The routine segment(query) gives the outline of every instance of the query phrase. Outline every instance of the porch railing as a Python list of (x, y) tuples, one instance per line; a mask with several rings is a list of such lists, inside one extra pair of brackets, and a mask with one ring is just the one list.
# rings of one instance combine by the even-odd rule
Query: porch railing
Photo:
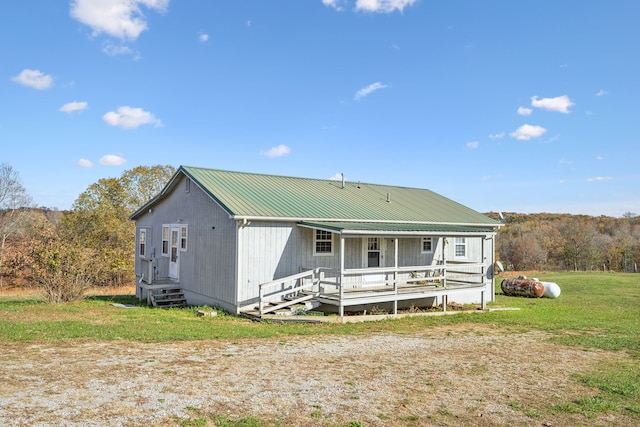
[(337, 298), (341, 307), (347, 300), (353, 304), (365, 294), (375, 293), (376, 297), (383, 299), (387, 296), (389, 301), (397, 301), (399, 293), (410, 291), (406, 288), (423, 287), (444, 290), (461, 287), (480, 287), (485, 285), (486, 265), (482, 263), (448, 263), (426, 266), (416, 266), (354, 269), (346, 269), (341, 274), (339, 270), (324, 268), (316, 268), (261, 284), (259, 288), (259, 311), (261, 315), (298, 303), (318, 297)]

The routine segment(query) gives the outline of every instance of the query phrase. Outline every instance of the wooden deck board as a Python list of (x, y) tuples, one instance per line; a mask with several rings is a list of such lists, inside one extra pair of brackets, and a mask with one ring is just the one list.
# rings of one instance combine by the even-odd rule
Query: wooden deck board
[[(471, 290), (476, 290), (480, 292), (485, 288), (485, 284), (469, 285), (449, 285), (446, 287), (436, 287), (432, 285), (412, 285), (408, 286), (404, 285), (398, 287), (398, 291), (396, 293), (391, 286), (363, 288), (345, 290), (342, 297), (342, 305), (344, 306), (388, 302), (437, 297), (445, 295), (446, 296)], [(332, 305), (340, 305), (340, 295), (338, 291), (333, 292), (323, 292), (316, 298), (321, 302)]]

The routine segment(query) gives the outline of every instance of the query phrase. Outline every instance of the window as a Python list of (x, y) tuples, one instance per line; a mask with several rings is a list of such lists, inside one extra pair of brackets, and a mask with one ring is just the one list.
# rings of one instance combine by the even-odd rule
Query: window
[(466, 256), (466, 238), (462, 237), (456, 237), (454, 243), (454, 254), (455, 258), (465, 258)]
[(188, 251), (187, 250), (187, 226), (181, 226), (180, 243), (180, 250), (184, 252)]
[(377, 238), (367, 238), (367, 267), (371, 268), (380, 267), (381, 254), (380, 253), (380, 240)]
[(321, 230), (315, 230), (314, 241), (314, 255), (333, 255), (333, 237), (332, 233), (327, 231)]
[(378, 238), (368, 238), (368, 250), (371, 251), (378, 251), (380, 250), (379, 246), (379, 242)]
[(171, 243), (170, 241), (171, 251), (170, 260), (172, 263), (176, 263), (178, 258), (178, 231), (176, 228), (172, 228), (171, 233)]
[(163, 226), (162, 229), (162, 255), (168, 256), (169, 252), (169, 227), (167, 226)]
[(429, 253), (433, 252), (433, 241), (431, 237), (426, 237), (422, 239), (422, 253)]
[(141, 257), (145, 257), (146, 255), (146, 229), (140, 229), (139, 232), (139, 256)]

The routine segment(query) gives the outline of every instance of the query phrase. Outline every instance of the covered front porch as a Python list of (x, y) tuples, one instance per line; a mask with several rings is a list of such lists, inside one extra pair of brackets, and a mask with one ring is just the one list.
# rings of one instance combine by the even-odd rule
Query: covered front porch
[(339, 268), (314, 267), (301, 269), (300, 273), (259, 284), (258, 316), (278, 311), (286, 307), (312, 300), (324, 304), (324, 311), (332, 311), (343, 317), (346, 311), (358, 311), (363, 307), (387, 306), (392, 314), (396, 314), (402, 305), (441, 305), (445, 312), (450, 298), (464, 302), (478, 303), (484, 310), (488, 301), (493, 299), (493, 270), (494, 230), (480, 227), (409, 224), (367, 223), (320, 223), (300, 222), (300, 226), (331, 233), (336, 244), (335, 254), (339, 259)]

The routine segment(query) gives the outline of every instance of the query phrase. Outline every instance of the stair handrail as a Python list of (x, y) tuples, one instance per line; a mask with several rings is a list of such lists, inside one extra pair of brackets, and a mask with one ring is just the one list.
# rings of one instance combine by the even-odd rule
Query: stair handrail
[[(321, 271), (326, 269), (321, 267), (317, 267), (302, 272), (263, 283), (259, 285), (259, 313), (262, 317), (264, 310), (264, 301), (265, 297), (277, 297), (298, 292), (305, 289), (314, 287), (321, 279), (323, 275)], [(286, 286), (287, 282), (293, 282), (293, 285), (284, 289), (271, 293), (265, 294), (267, 288), (271, 286), (281, 285)], [(304, 278), (311, 278), (310, 282), (304, 284)]]

